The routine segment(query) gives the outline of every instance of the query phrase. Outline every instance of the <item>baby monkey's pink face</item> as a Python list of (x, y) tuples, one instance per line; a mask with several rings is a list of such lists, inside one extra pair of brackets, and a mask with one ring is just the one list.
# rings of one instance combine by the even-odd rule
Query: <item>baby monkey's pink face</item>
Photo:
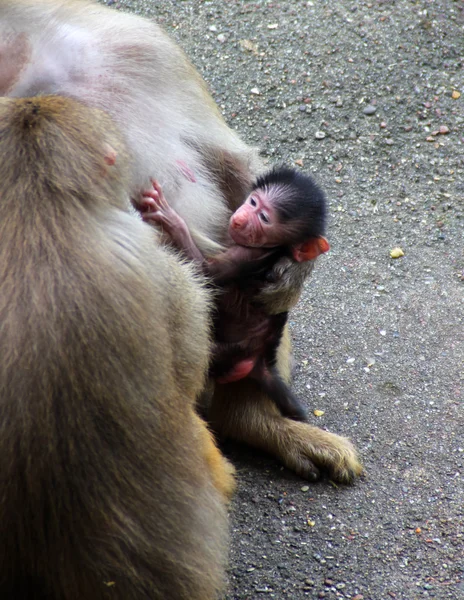
[(239, 207), (235, 213), (231, 216), (229, 224), (229, 233), (235, 243), (239, 245), (251, 247), (274, 247), (284, 244), (284, 235), (275, 210), (272, 205), (275, 195), (279, 191), (272, 186), (266, 189), (256, 189), (248, 196), (243, 205)]

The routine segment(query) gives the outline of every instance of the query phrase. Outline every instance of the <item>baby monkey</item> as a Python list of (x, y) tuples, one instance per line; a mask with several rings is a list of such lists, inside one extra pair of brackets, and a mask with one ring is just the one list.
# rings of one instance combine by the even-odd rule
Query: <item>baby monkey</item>
[(245, 202), (231, 215), (228, 232), (232, 242), (226, 250), (210, 258), (206, 258), (195, 243), (184, 220), (167, 202), (158, 181), (152, 180), (153, 189), (143, 192), (138, 204), (144, 220), (160, 225), (176, 247), (197, 264), (219, 289), (214, 318), (214, 343), (210, 375), (219, 383), (230, 383), (248, 377), (258, 382), (284, 416), (303, 421), (307, 418), (306, 410), (279, 375), (276, 366), (277, 351), (288, 316), (287, 312), (270, 315), (259, 299), (259, 293), (272, 279), (272, 269), (281, 258), (288, 257), (298, 262), (312, 260), (329, 249), (329, 244), (323, 235), (325, 223), (325, 201), (323, 193), (309, 177), (289, 168), (278, 167), (258, 178)]

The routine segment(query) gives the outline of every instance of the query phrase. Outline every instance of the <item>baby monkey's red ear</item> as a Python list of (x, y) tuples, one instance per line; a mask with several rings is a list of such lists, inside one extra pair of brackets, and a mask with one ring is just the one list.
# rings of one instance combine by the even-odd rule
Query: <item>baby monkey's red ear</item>
[(311, 238), (301, 243), (291, 247), (293, 257), (295, 261), (302, 262), (314, 259), (321, 254), (327, 252), (330, 248), (329, 244), (326, 238), (322, 236)]

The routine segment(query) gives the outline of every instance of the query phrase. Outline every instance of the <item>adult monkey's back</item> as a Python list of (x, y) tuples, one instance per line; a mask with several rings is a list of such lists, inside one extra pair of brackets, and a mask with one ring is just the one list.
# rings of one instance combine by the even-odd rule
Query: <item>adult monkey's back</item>
[(160, 246), (156, 233), (130, 213), (127, 183), (127, 155), (121, 138), (107, 114), (60, 95), (20, 99), (0, 98), (0, 465), (0, 599), (11, 600), (215, 600), (223, 584), (227, 542), (226, 499), (234, 489), (231, 471), (195, 410), (195, 399), (203, 386), (208, 360), (207, 299), (189, 269)]
[[(127, 136), (127, 143), (135, 158), (132, 182), (134, 193), (147, 184), (149, 177), (156, 177), (160, 182), (170, 203), (183, 217), (205, 251), (222, 242), (230, 209), (240, 203), (260, 167), (255, 155), (225, 124), (199, 76), (179, 49), (156, 25), (144, 19), (78, 0), (0, 0), (0, 95), (21, 96), (44, 92), (71, 95), (109, 112)], [(316, 478), (321, 468), (336, 480), (349, 482), (362, 471), (354, 449), (349, 440), (314, 427), (283, 418), (267, 398), (261, 397), (254, 385), (239, 383), (218, 387), (209, 409), (209, 419), (218, 433), (257, 446), (274, 454), (287, 466), (305, 477)], [(300, 265), (282, 264), (277, 273), (275, 286), (266, 286), (266, 300), (275, 312), (288, 310), (298, 299), (304, 279), (312, 269), (311, 263), (307, 263), (304, 271)], [(290, 342), (286, 334), (280, 349), (280, 370), (285, 379), (290, 377)]]

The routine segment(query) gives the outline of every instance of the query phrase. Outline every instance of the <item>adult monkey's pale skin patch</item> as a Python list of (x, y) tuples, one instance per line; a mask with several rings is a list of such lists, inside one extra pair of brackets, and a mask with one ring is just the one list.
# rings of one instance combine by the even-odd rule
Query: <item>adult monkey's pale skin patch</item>
[(25, 33), (5, 33), (3, 38), (0, 42), (0, 95), (7, 95), (15, 86), (19, 81), (31, 58), (31, 47)]

